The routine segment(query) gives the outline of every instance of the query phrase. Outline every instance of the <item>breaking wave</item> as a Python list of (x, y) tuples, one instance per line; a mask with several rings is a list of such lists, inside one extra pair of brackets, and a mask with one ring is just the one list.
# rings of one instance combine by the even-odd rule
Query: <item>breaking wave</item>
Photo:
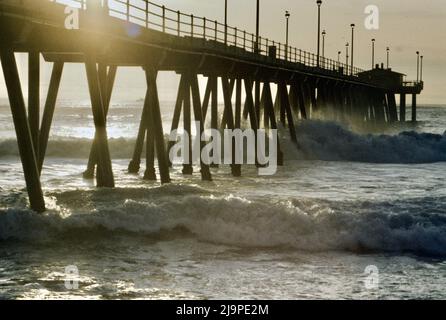
[(294, 152), (293, 156), (298, 159), (336, 161), (368, 162), (369, 163), (401, 163), (406, 164), (442, 162), (446, 161), (446, 131), (443, 135), (424, 133), (418, 133), (413, 131), (405, 132), (395, 135), (375, 135), (371, 134), (365, 135), (355, 133), (335, 123), (318, 121), (306, 121), (300, 123), (297, 127), (297, 135), (299, 146), (299, 153)]
[[(446, 161), (446, 135), (411, 132), (405, 132), (395, 135), (376, 135), (372, 134), (364, 135), (353, 132), (333, 122), (313, 121), (306, 121), (298, 124), (296, 128), (299, 147), (297, 151), (289, 142), (284, 144), (286, 157), (294, 159), (336, 161), (346, 161), (376, 163), (401, 163), (405, 164), (442, 162)], [(47, 156), (57, 158), (88, 158), (91, 146), (91, 140), (78, 138), (61, 138), (50, 140), (48, 145)], [(131, 157), (135, 143), (133, 139), (118, 138), (109, 140), (111, 156), (115, 159), (127, 159)], [(16, 141), (12, 139), (0, 141), (0, 157), (15, 157), (19, 155)], [(288, 130), (282, 129), (282, 136), (286, 139), (288, 135)]]
[(394, 202), (335, 202), (305, 199), (301, 200), (291, 199), (273, 201), (265, 198), (248, 199), (231, 195), (213, 194), (196, 187), (170, 185), (151, 189), (128, 189), (62, 192), (50, 195), (53, 205), (47, 214), (39, 215), (24, 208), (18, 210), (17, 204), (23, 196), (19, 194), (11, 195), (15, 200), (1, 199), (0, 203), (11, 203), (11, 207), (6, 206), (0, 210), (0, 240), (39, 241), (57, 241), (61, 239), (85, 237), (105, 237), (110, 240), (110, 234), (122, 234), (132, 237), (148, 236), (156, 238), (174, 234), (179, 237), (191, 236), (203, 241), (233, 246), (263, 248), (285, 248), (309, 251), (332, 251), (409, 253), (425, 256), (437, 256), (446, 257), (446, 213), (443, 207), (446, 198), (423, 198)]

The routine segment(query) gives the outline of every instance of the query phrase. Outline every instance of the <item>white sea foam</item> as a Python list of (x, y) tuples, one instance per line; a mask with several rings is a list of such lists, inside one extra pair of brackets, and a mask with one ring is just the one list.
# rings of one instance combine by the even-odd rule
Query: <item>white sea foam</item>
[(372, 134), (364, 135), (355, 133), (333, 122), (311, 121), (306, 121), (300, 123), (297, 127), (297, 136), (299, 147), (298, 152), (294, 152), (288, 148), (285, 154), (296, 159), (336, 161), (345, 161), (379, 163), (400, 163), (404, 164), (417, 163), (427, 163), (442, 162), (446, 161), (446, 134), (441, 135), (425, 133), (419, 133), (412, 131), (405, 132), (395, 135), (376, 135)]
[(122, 232), (130, 236), (146, 236), (157, 237), (166, 233), (184, 236), (184, 231), (202, 241), (245, 247), (280, 247), (311, 251), (343, 250), (357, 252), (405, 252), (433, 256), (446, 256), (446, 214), (441, 205), (446, 199), (420, 199), (408, 200), (403, 203), (351, 202), (335, 202), (288, 199), (274, 202), (266, 199), (250, 199), (233, 196), (213, 194), (191, 187), (169, 186), (153, 189), (128, 189), (68, 192), (54, 195), (60, 207), (42, 215), (35, 214), (23, 209), (0, 209), (0, 240), (51, 241), (70, 235), (106, 237), (109, 232), (116, 233)]

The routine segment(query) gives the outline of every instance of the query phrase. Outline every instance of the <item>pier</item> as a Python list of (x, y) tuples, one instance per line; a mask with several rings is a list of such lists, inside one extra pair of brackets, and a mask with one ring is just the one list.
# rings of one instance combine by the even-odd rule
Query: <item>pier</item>
[[(295, 127), (295, 121), (315, 118), (321, 115), (326, 119), (381, 125), (406, 121), (407, 115), (406, 96), (412, 97), (412, 121), (416, 121), (417, 96), (424, 89), (422, 80), (406, 82), (401, 74), (379, 64), (371, 70), (365, 70), (308, 52), (205, 18), (183, 13), (149, 1), (115, 0), (116, 6), (94, 6), (94, 0), (0, 0), (0, 56), (18, 143), (31, 208), (37, 212), (45, 212), (45, 203), (40, 179), (64, 66), (71, 63), (81, 64), (85, 66), (95, 128), (95, 134), (84, 178), (96, 179), (97, 187), (115, 188), (112, 164), (108, 145), (107, 120), (117, 69), (121, 67), (143, 68), (146, 77), (147, 91), (133, 156), (129, 164), (129, 173), (140, 172), (143, 147), (146, 146), (146, 165), (144, 179), (170, 183), (168, 152), (173, 145), (165, 143), (156, 78), (160, 72), (174, 71), (181, 76), (171, 130), (178, 129), (182, 118), (184, 130), (190, 134), (193, 119), (204, 129), (208, 122), (213, 129), (241, 129), (243, 117), (254, 131), (263, 128), (277, 129), (279, 122), (288, 130), (292, 141), (298, 143)], [(40, 56), (53, 65), (48, 92), (40, 120)], [(25, 102), (14, 53), (28, 53), (29, 61), (28, 103)], [(79, 16), (79, 28), (66, 28), (67, 4), (74, 8)], [(212, 181), (212, 168), (202, 162), (200, 174), (203, 180)], [(204, 76), (207, 80), (206, 90), (201, 95), (198, 76)], [(230, 171), (235, 177), (242, 174), (240, 165), (233, 164)], [(183, 165), (184, 175), (193, 175), (192, 164)], [(223, 93), (224, 109), (219, 111), (219, 93)], [(396, 100), (400, 96), (400, 111), (398, 112)], [(279, 165), (284, 163), (279, 149)], [(155, 169), (155, 159), (158, 163), (159, 173)]]

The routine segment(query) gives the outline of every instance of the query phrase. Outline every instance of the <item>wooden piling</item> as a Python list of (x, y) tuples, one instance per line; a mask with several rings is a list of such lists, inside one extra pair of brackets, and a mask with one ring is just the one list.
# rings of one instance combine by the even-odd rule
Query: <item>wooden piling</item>
[(391, 122), (397, 122), (398, 120), (398, 116), (396, 103), (395, 94), (390, 92), (388, 93), (387, 94), (387, 99), (389, 106), (390, 123)]
[(128, 172), (132, 174), (136, 174), (140, 171), (141, 158), (147, 127), (147, 115), (149, 111), (149, 107), (148, 102), (148, 92), (146, 91), (145, 101), (142, 113), (139, 127), (133, 155), (128, 167)]
[(203, 181), (212, 181), (210, 170), (208, 165), (203, 162), (201, 156), (201, 152), (205, 146), (207, 144), (201, 140), (201, 138), (204, 132), (204, 128), (205, 124), (203, 120), (201, 101), (199, 89), (198, 78), (195, 73), (191, 73), (189, 77), (190, 79), (194, 112), (195, 121), (199, 123), (199, 131), (197, 134), (200, 140), (200, 154), (201, 176)]
[(280, 98), (281, 104), (281, 110), (283, 109), (284, 110), (290, 133), (291, 140), (295, 143), (297, 143), (296, 131), (295, 128), (294, 119), (291, 108), (289, 98), (287, 86), (285, 82), (279, 82), (279, 91), (281, 99)]
[(146, 67), (146, 79), (149, 92), (149, 102), (150, 100), (149, 116), (153, 120), (147, 123), (152, 126), (153, 124), (153, 130), (151, 127), (148, 131), (153, 135), (154, 142), (155, 140), (156, 154), (158, 159), (158, 163), (161, 181), (163, 184), (171, 182), (168, 159), (166, 151), (163, 128), (162, 123), (162, 119), (160, 107), (159, 97), (156, 80), (157, 76), (157, 70), (152, 67)]
[[(242, 107), (242, 79), (237, 77), (236, 82), (236, 89), (235, 112), (234, 129), (241, 129)], [(241, 165), (239, 164), (234, 164), (232, 170), (234, 176), (241, 176), (242, 174), (241, 169)]]
[(95, 127), (96, 131), (95, 138), (97, 142), (98, 162), (97, 175), (97, 187), (115, 187), (114, 178), (108, 144), (108, 139), (107, 135), (105, 110), (103, 105), (103, 101), (98, 71), (95, 58), (90, 54), (85, 54), (85, 63), (92, 106)]
[(183, 125), (185, 133), (187, 133), (189, 147), (188, 150), (188, 159), (189, 159), (188, 163), (183, 164), (183, 168), (182, 173), (185, 175), (193, 175), (192, 157), (192, 153), (191, 120), (192, 122), (191, 115), (191, 81), (190, 77), (187, 72), (184, 76), (186, 77), (186, 81), (187, 85), (183, 88), (184, 92), (183, 93), (184, 97), (183, 114)]
[(218, 120), (218, 79), (216, 76), (212, 76), (212, 95), (211, 116), (211, 128), (214, 129), (218, 129), (219, 125)]
[[(265, 96), (264, 106), (265, 108), (266, 114), (270, 124), (270, 128), (276, 130), (277, 130), (277, 123), (275, 114), (273, 101), (271, 89), (270, 84), (269, 82), (265, 82), (263, 91)], [(277, 150), (277, 163), (279, 166), (283, 166), (284, 162), (283, 156), (283, 152), (281, 150), (280, 142), (278, 138), (277, 145), (278, 149)]]
[(40, 115), (40, 53), (37, 51), (31, 51), (28, 55), (28, 119), (35, 153), (37, 159), (39, 156), (39, 137)]
[(63, 70), (64, 64), (63, 62), (54, 62), (51, 77), (44, 109), (40, 131), (39, 140), (39, 150), (38, 165), (39, 173), (41, 173), (46, 153), (49, 137), (51, 126), (53, 119), (57, 98), (58, 93)]
[[(227, 76), (222, 76), (221, 79), (223, 92), (224, 104), (224, 113), (226, 120), (223, 127), (222, 123), (222, 129), (226, 128), (231, 130), (235, 129), (234, 123), (234, 119), (232, 105), (232, 96), (229, 81)], [(233, 140), (231, 144), (232, 152), (232, 158), (231, 171), (233, 176), (238, 177), (240, 172), (236, 169), (235, 158), (235, 144)], [(252, 91), (251, 92), (251, 99), (252, 97)], [(252, 90), (252, 86), (251, 89)]]
[[(177, 131), (178, 129), (181, 116), (182, 107), (184, 102), (184, 96), (185, 86), (187, 86), (185, 74), (181, 75), (178, 92), (175, 106), (174, 111), (171, 128), (171, 132)], [(167, 155), (169, 156), (170, 152), (172, 148), (175, 144), (175, 142), (168, 141)], [(172, 164), (169, 159), (169, 165), (171, 168)]]
[[(156, 181), (157, 179), (155, 168), (155, 146), (153, 114), (153, 97), (151, 97), (152, 93), (148, 86), (144, 104), (144, 109), (148, 110), (144, 113), (146, 128), (146, 168), (143, 179), (150, 181)], [(151, 80), (147, 80), (147, 82)]]
[[(116, 66), (111, 66), (108, 68), (104, 63), (99, 64), (98, 72), (101, 90), (104, 94), (102, 95), (105, 118), (107, 121), (107, 118), (110, 106), (111, 98), (112, 93), (116, 76), (117, 68)], [(94, 138), (90, 151), (89, 158), (86, 171), (82, 174), (85, 179), (94, 179), (94, 173), (98, 160), (98, 156), (97, 143)]]
[(417, 96), (416, 94), (412, 94), (412, 122), (415, 123), (417, 122)]
[(308, 116), (307, 115), (307, 111), (305, 101), (305, 94), (304, 90), (303, 83), (299, 83), (297, 89), (296, 87), (297, 93), (297, 97), (299, 105), (301, 116), (302, 119), (306, 120)]
[(400, 93), (400, 122), (406, 122), (406, 96), (403, 92), (401, 95)]
[(37, 212), (45, 212), (45, 205), (38, 167), (36, 154), (34, 150), (32, 138), (27, 116), (26, 109), (14, 52), (10, 49), (5, 47), (0, 47), (0, 57), (9, 99), (17, 140), (19, 151), (24, 173), (31, 209)]
[(206, 121), (207, 114), (208, 112), (208, 108), (210, 103), (212, 91), (212, 77), (208, 77), (207, 83), (206, 85), (205, 94), (202, 105), (202, 113), (203, 121)]

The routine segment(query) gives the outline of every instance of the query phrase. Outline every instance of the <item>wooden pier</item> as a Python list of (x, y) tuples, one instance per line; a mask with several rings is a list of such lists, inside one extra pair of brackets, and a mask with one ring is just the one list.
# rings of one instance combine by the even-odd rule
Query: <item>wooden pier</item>
[[(401, 74), (379, 67), (366, 71), (261, 37), (204, 18), (182, 13), (147, 1), (139, 1), (145, 5), (136, 5), (128, 0), (118, 0), (119, 8), (93, 7), (94, 0), (49, 1), (45, 0), (0, 0), (0, 56), (16, 132), (31, 208), (40, 213), (46, 209), (40, 179), (64, 65), (68, 63), (84, 64), (86, 70), (94, 123), (96, 130), (84, 178), (96, 178), (97, 186), (111, 188), (115, 186), (107, 134), (107, 119), (117, 68), (122, 67), (141, 67), (146, 74), (147, 91), (134, 153), (129, 166), (129, 173), (139, 173), (144, 143), (146, 147), (146, 162), (145, 180), (157, 180), (154, 160), (158, 161), (159, 175), (162, 183), (170, 183), (168, 152), (172, 146), (165, 143), (156, 78), (161, 71), (175, 71), (181, 78), (171, 129), (178, 129), (182, 117), (184, 130), (190, 133), (193, 119), (204, 128), (209, 116), (212, 129), (240, 129), (244, 117), (252, 129), (269, 128), (276, 129), (279, 121), (288, 129), (292, 141), (298, 143), (294, 121), (309, 119), (322, 114), (326, 119), (347, 120), (375, 124), (383, 124), (406, 120), (406, 95), (412, 95), (412, 121), (416, 121), (416, 99), (423, 89), (423, 82), (403, 82)], [(54, 65), (41, 120), (40, 115), (40, 55)], [(28, 104), (25, 103), (14, 53), (29, 53), (29, 85)], [(79, 28), (66, 28), (66, 6), (62, 3), (69, 3), (79, 11)], [(213, 180), (210, 167), (201, 162), (201, 179)], [(200, 75), (208, 79), (203, 99), (199, 89), (198, 79)], [(234, 176), (241, 176), (241, 166), (233, 164), (230, 169)], [(184, 175), (193, 174), (192, 164), (183, 165)], [(219, 110), (219, 92), (223, 93), (224, 111)], [(400, 95), (400, 112), (397, 111), (396, 95)], [(272, 85), (277, 86), (277, 95), (273, 97)], [(280, 149), (278, 163), (284, 164)]]

